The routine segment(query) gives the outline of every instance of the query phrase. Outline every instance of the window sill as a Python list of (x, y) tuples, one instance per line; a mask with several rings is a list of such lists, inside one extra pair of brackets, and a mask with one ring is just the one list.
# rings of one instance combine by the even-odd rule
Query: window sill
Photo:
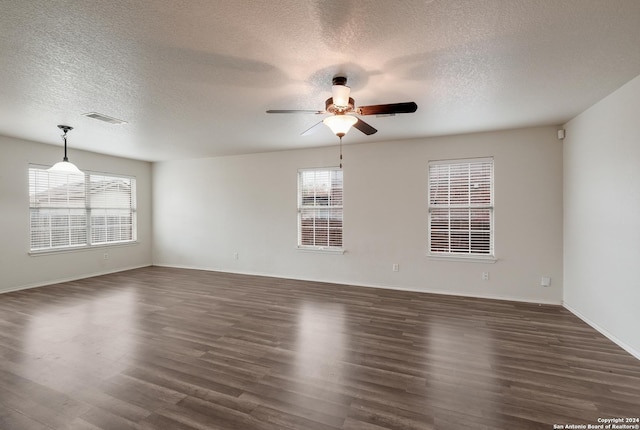
[(346, 252), (344, 249), (340, 248), (318, 247), (309, 247), (299, 246), (298, 245), (297, 250), (305, 252), (317, 253), (330, 254), (336, 254), (341, 255), (345, 253)]
[(80, 252), (92, 250), (96, 249), (100, 249), (120, 247), (133, 246), (141, 243), (137, 241), (129, 241), (127, 242), (120, 242), (108, 244), (82, 246), (66, 248), (54, 249), (50, 249), (31, 251), (28, 252), (28, 255), (33, 256), (39, 256), (55, 254)]
[(434, 260), (446, 261), (459, 262), (482, 263), (489, 264), (494, 264), (499, 260), (494, 256), (474, 256), (452, 255), (441, 255), (427, 254), (427, 258)]

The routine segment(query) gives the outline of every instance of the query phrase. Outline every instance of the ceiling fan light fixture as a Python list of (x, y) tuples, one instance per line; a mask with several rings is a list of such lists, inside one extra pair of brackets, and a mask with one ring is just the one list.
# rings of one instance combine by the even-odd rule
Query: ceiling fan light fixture
[(340, 137), (344, 136), (350, 129), (358, 120), (356, 117), (349, 115), (333, 115), (324, 119), (323, 123), (329, 127), (333, 133)]
[(332, 94), (333, 104), (336, 108), (341, 109), (346, 109), (349, 105), (350, 88), (344, 85), (332, 85)]
[(62, 136), (64, 144), (64, 155), (63, 160), (55, 164), (50, 168), (46, 170), (53, 173), (74, 174), (83, 174), (83, 172), (76, 166), (72, 163), (68, 161), (67, 152), (67, 140), (66, 138), (67, 132), (73, 129), (73, 127), (64, 125), (59, 125), (57, 127), (64, 131)]

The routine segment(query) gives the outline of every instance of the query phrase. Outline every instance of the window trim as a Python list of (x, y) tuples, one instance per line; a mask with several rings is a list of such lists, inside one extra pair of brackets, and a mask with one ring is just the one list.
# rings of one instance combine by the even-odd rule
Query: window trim
[(340, 209), (342, 212), (342, 222), (341, 247), (331, 246), (303, 245), (301, 236), (302, 232), (301, 216), (303, 207), (302, 204), (301, 179), (301, 173), (309, 171), (326, 171), (330, 172), (337, 171), (343, 172), (342, 168), (334, 166), (328, 167), (300, 168), (297, 171), (297, 244), (296, 249), (300, 251), (320, 253), (331, 254), (343, 254), (346, 252), (344, 246), (344, 175), (342, 179), (343, 183), (342, 205), (338, 206), (327, 206), (326, 209), (333, 208)]
[(34, 256), (39, 256), (51, 254), (71, 253), (91, 250), (103, 248), (109, 248), (124, 247), (133, 246), (141, 243), (137, 240), (133, 240), (135, 241), (117, 242), (104, 244), (90, 245), (86, 245), (63, 248), (42, 249), (38, 250), (29, 250), (27, 255)]
[[(495, 246), (495, 164), (494, 157), (487, 157), (433, 160), (428, 161), (427, 176), (427, 255), (432, 260), (487, 263), (495, 263), (497, 260)], [(431, 176), (430, 172), (431, 166), (438, 165), (449, 165), (471, 163), (486, 163), (491, 162), (491, 173), (490, 190), (491, 202), (487, 205), (480, 205), (474, 206), (470, 205), (459, 206), (461, 209), (474, 208), (490, 210), (490, 232), (489, 253), (487, 254), (456, 252), (433, 252), (431, 244), (431, 232), (432, 228), (431, 221), (431, 215), (432, 211), (435, 207), (431, 203)]]
[(299, 251), (311, 253), (330, 254), (342, 255), (347, 252), (344, 248), (330, 247), (317, 247), (309, 246), (299, 245), (295, 248)]
[[(102, 248), (108, 248), (130, 246), (139, 244), (138, 237), (137, 212), (137, 177), (133, 175), (128, 175), (90, 170), (83, 170), (85, 190), (89, 187), (91, 175), (130, 179), (136, 184), (132, 191), (132, 205), (131, 210), (133, 215), (132, 220), (132, 240), (126, 240), (92, 244), (91, 241), (91, 204), (88, 191), (85, 191), (85, 206), (82, 209), (86, 211), (87, 223), (86, 230), (87, 244), (37, 249), (31, 249), (31, 221), (29, 221), (29, 228), (28, 233), (29, 241), (27, 254), (31, 256), (76, 252)], [(28, 163), (27, 175), (30, 175), (29, 170), (34, 169), (46, 170), (52, 166), (47, 165), (32, 163)], [(31, 220), (31, 197), (29, 194), (29, 202), (27, 219)], [(30, 189), (31, 184), (29, 176), (27, 180)]]

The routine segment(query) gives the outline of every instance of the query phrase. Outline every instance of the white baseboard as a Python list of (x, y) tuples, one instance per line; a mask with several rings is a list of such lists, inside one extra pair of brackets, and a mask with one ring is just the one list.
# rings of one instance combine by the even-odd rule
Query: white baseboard
[(474, 294), (458, 292), (454, 292), (446, 290), (427, 290), (403, 287), (401, 286), (368, 284), (359, 284), (359, 286), (375, 288), (381, 288), (401, 291), (418, 292), (430, 294), (445, 295), (460, 297), (465, 297), (483, 299), (518, 302), (545, 305), (562, 306), (561, 302), (522, 298), (518, 297), (504, 296), (500, 296), (488, 294)]
[(617, 337), (588, 318), (573, 308), (565, 302), (563, 303), (563, 307), (586, 323), (623, 349), (636, 358), (640, 361), (640, 352), (624, 342)]
[(53, 280), (49, 280), (42, 282), (24, 285), (10, 288), (6, 289), (0, 289), (0, 294), (40, 287), (83, 279), (104, 275), (151, 266), (151, 264), (146, 264), (144, 265), (133, 266), (114, 269), (81, 275), (73, 277), (57, 279)]
[(290, 277), (277, 274), (266, 273), (246, 271), (233, 271), (215, 268), (182, 265), (162, 264), (153, 263), (153, 266), (195, 270), (212, 271), (226, 273), (269, 277), (316, 282), (320, 282), (371, 288), (388, 289), (402, 291), (454, 296), (461, 297), (470, 297), (475, 298), (538, 304), (562, 306), (562, 302), (552, 301), (545, 301), (515, 297), (477, 294), (469, 294), (444, 290), (429, 290), (382, 284), (356, 283), (346, 281), (334, 280), (326, 280), (294, 277)]

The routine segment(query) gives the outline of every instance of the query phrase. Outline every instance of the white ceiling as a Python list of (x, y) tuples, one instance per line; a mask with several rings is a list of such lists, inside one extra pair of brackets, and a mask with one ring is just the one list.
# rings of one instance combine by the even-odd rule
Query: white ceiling
[[(308, 137), (299, 134), (323, 118), (317, 115), (267, 115), (266, 109), (324, 109), (324, 100), (331, 96), (331, 77), (345, 73), (357, 105), (416, 101), (418, 112), (390, 117), (363, 117), (380, 132), (369, 137), (353, 129), (345, 138), (345, 144), (533, 126), (562, 124), (640, 73), (640, 1), (636, 0), (312, 0), (218, 0), (114, 0), (98, 2), (81, 0), (0, 0), (0, 134), (62, 145), (57, 123), (76, 127), (69, 135), (70, 159), (74, 148), (151, 161), (257, 152), (338, 144), (327, 127)], [(88, 112), (97, 112), (128, 121), (126, 125), (112, 125), (80, 116)]]

